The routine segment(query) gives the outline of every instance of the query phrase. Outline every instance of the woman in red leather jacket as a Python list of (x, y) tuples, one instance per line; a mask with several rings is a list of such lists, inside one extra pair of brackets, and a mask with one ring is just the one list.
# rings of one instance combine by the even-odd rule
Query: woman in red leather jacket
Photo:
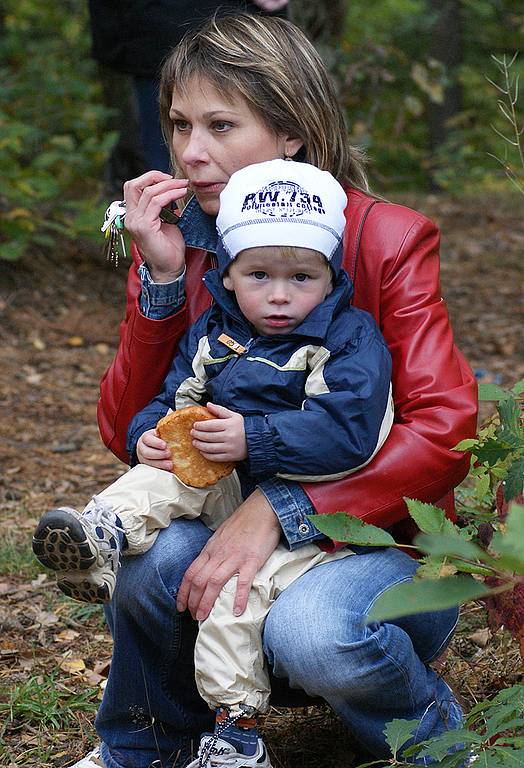
[[(406, 536), (405, 496), (441, 504), (453, 515), (453, 488), (467, 474), (468, 459), (451, 449), (476, 429), (476, 388), (473, 375), (454, 343), (439, 285), (438, 231), (422, 214), (370, 197), (359, 153), (348, 145), (343, 116), (321, 60), (301, 32), (287, 21), (239, 14), (207, 23), (185, 39), (163, 66), (160, 107), (177, 170), (177, 179), (155, 170), (125, 184), (126, 224), (134, 239), (126, 315), (121, 327), (119, 351), (101, 383), (99, 425), (105, 444), (125, 462), (128, 420), (157, 393), (185, 328), (210, 304), (201, 276), (213, 265), (214, 225), (220, 191), (233, 171), (250, 163), (280, 157), (306, 160), (335, 174), (348, 193), (344, 266), (354, 280), (354, 304), (374, 314), (392, 353), (396, 420), (385, 447), (366, 468), (338, 482), (303, 485), (275, 478), (263, 482), (213, 535), (198, 521), (174, 521), (145, 556), (125, 559), (107, 615), (115, 643), (111, 673), (97, 719), (101, 747), (83, 765), (145, 768), (156, 760), (183, 765), (195, 740), (214, 720), (196, 694), (193, 678), (192, 651), (197, 620), (206, 619), (224, 582), (238, 573), (236, 611), (245, 609), (252, 578), (281, 539), (293, 548), (315, 540), (324, 548), (336, 546), (316, 531), (307, 516), (341, 510)], [(264, 630), (265, 651), (276, 688), (297, 689), (328, 702), (356, 736), (376, 757), (389, 757), (382, 729), (392, 718), (420, 719), (414, 738), (421, 740), (460, 726), (463, 717), (451, 691), (429, 666), (450, 640), (457, 618), (455, 609), (364, 626), (363, 619), (377, 596), (391, 585), (412, 578), (417, 562), (400, 551), (355, 548), (356, 555), (312, 570), (281, 595), (270, 611)], [(192, 194), (178, 226), (161, 222), (160, 209)], [(236, 766), (251, 766), (240, 754)]]

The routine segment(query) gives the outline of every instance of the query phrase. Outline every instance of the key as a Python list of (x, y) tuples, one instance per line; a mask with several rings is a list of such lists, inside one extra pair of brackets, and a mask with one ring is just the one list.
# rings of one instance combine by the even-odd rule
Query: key
[(114, 201), (107, 209), (105, 213), (104, 220), (101, 230), (105, 235), (106, 243), (104, 247), (104, 252), (107, 260), (113, 262), (117, 268), (120, 256), (120, 246), (124, 257), (127, 258), (124, 236), (123, 235), (126, 206), (125, 201)]
[[(104, 220), (101, 230), (105, 235), (106, 243), (104, 247), (104, 252), (107, 260), (113, 262), (117, 268), (118, 266), (121, 248), (124, 258), (127, 258), (125, 244), (125, 240), (123, 234), (126, 209), (126, 205), (125, 201), (114, 201), (107, 209), (105, 213)], [(162, 222), (175, 225), (179, 222), (180, 217), (168, 208), (164, 206), (159, 213), (159, 217)]]

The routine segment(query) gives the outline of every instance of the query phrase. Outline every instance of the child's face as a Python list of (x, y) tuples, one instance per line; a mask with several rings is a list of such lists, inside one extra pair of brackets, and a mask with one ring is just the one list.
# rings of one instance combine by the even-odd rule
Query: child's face
[(303, 248), (295, 248), (293, 255), (282, 257), (278, 250), (271, 247), (247, 248), (236, 257), (223, 281), (226, 289), (234, 291), (239, 307), (248, 321), (253, 324), (258, 332), (263, 335), (285, 334), (294, 330), (315, 307), (322, 302), (332, 289), (330, 269), (322, 255), (315, 251)]

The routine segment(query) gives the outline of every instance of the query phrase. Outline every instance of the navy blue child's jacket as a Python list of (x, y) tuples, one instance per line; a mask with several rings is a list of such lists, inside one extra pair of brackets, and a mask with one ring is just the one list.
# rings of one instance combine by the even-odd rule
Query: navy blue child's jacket
[[(233, 293), (225, 290), (217, 270), (210, 270), (203, 279), (215, 302), (186, 332), (160, 394), (132, 419), (128, 432), (128, 450), (136, 464), (136, 443), (145, 431), (154, 427), (168, 411), (210, 401), (243, 414), (249, 458), (237, 468), (255, 481), (277, 475), (291, 480), (312, 481), (333, 480), (355, 471), (370, 461), (385, 440), (393, 422), (393, 403), (391, 391), (391, 358), (384, 340), (373, 318), (368, 313), (350, 306), (352, 286), (347, 274), (341, 271), (333, 290), (292, 333), (259, 337), (241, 313)], [(225, 341), (228, 337), (245, 349), (237, 354)]]

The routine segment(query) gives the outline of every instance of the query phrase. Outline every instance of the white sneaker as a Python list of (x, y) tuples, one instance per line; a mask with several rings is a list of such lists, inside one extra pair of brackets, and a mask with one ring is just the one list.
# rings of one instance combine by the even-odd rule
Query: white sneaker
[(257, 749), (254, 755), (247, 756), (237, 752), (233, 745), (223, 739), (217, 738), (212, 734), (205, 734), (201, 739), (197, 758), (188, 765), (187, 768), (218, 768), (221, 766), (227, 766), (227, 768), (272, 768), (266, 748), (260, 737), (257, 742)]
[(104, 768), (104, 764), (100, 756), (100, 752), (98, 747), (91, 752), (79, 761), (69, 767), (72, 768)]
[(120, 554), (120, 542), (122, 531), (119, 519), (112, 510), (111, 506), (95, 496), (81, 514), (75, 509), (64, 507), (51, 510), (43, 515), (34, 533), (32, 545), (35, 555), (44, 566), (57, 572), (57, 585), (67, 595), (82, 602), (102, 603), (110, 601), (115, 586)]

